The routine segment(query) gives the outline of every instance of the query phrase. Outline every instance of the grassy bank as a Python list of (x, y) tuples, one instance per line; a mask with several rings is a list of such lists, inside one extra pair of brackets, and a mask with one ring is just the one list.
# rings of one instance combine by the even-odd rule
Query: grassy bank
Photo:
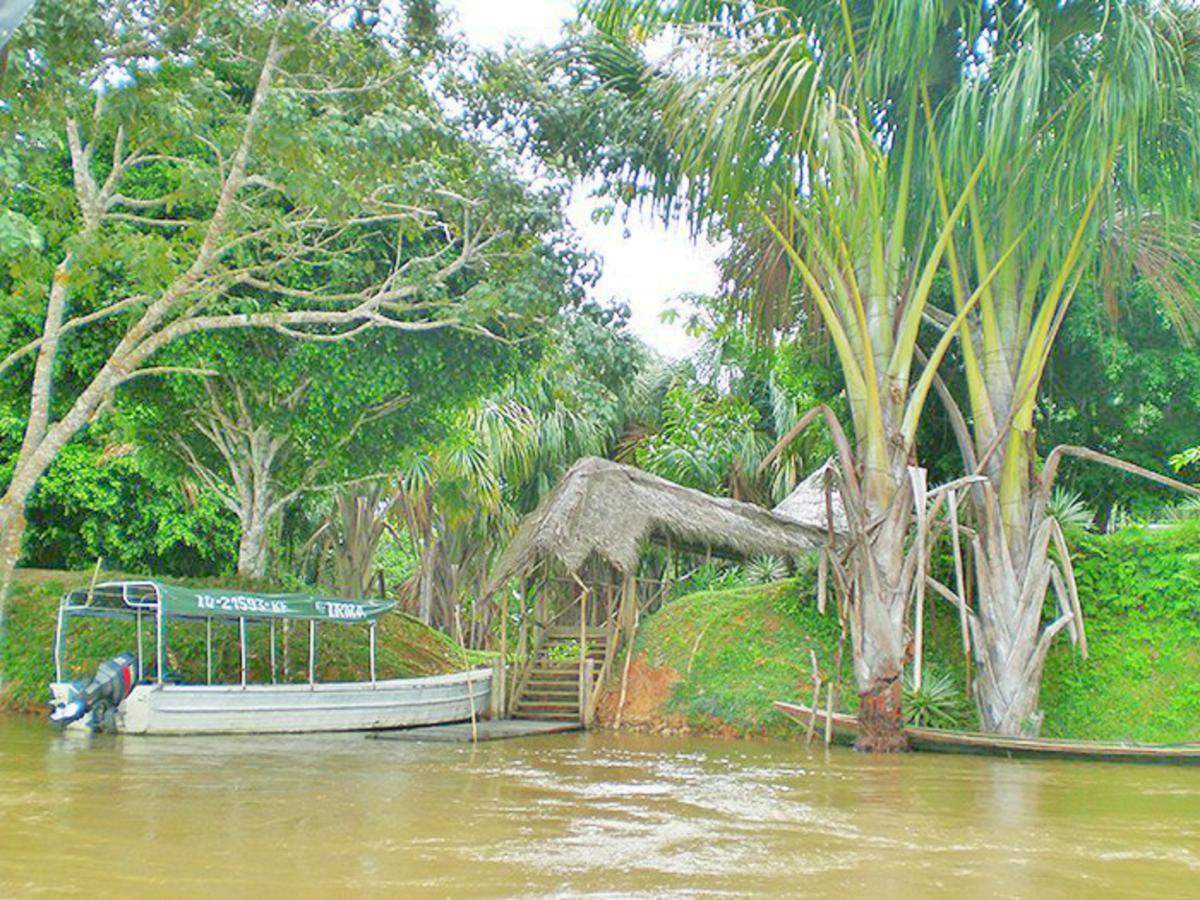
[[(0, 650), (0, 665), (4, 673), (4, 690), (0, 697), (0, 706), (10, 709), (44, 709), (48, 683), (53, 677), (52, 647), (59, 599), (67, 589), (88, 585), (89, 575), (80, 573), (22, 570), (10, 598), (5, 640)], [(389, 613), (380, 620), (377, 651), (378, 677), (404, 677), (442, 673), (466, 667), (464, 654), (449, 638), (402, 613)], [(73, 623), (68, 648), (68, 665), (75, 674), (92, 673), (101, 661), (136, 646), (136, 632), (131, 622), (115, 620), (79, 620)], [(331, 625), (319, 629), (318, 678), (324, 681), (361, 679), (368, 670), (370, 651), (365, 627)], [(205, 680), (205, 629), (203, 623), (172, 623), (168, 632), (168, 666), (190, 682)], [(307, 677), (307, 624), (300, 622), (277, 626), (277, 667), (284, 681), (304, 681)], [(239, 678), (238, 630), (236, 621), (213, 626), (215, 679), (229, 682)], [(249, 626), (249, 664), (251, 680), (264, 681), (270, 678), (269, 628), (264, 623)], [(153, 666), (153, 626), (149, 619), (142, 625), (147, 667)], [(272, 587), (224, 578), (220, 585), (270, 591)], [(171, 579), (177, 583), (198, 586), (215, 586), (212, 580)]]
[[(1050, 653), (1042, 696), (1045, 736), (1173, 742), (1200, 739), (1200, 523), (1187, 523), (1160, 530), (1126, 530), (1110, 536), (1080, 538), (1074, 557), (1090, 642), (1090, 658), (1084, 662), (1068, 642), (1060, 641)], [(747, 735), (794, 735), (794, 727), (772, 710), (771, 700), (811, 699), (811, 652), (816, 654), (823, 679), (833, 675), (840, 633), (835, 616), (816, 613), (811, 578), (798, 578), (759, 587), (743, 587), (691, 594), (675, 600), (644, 622), (637, 638), (623, 718), (631, 727)], [(966, 695), (965, 674), (953, 612), (942, 604), (926, 622), (926, 672), (943, 673)], [(853, 709), (855, 701), (846, 646), (840, 673), (842, 708)], [(604, 703), (603, 720), (614, 721), (620, 684)], [(974, 727), (973, 707), (966, 707), (960, 725)]]

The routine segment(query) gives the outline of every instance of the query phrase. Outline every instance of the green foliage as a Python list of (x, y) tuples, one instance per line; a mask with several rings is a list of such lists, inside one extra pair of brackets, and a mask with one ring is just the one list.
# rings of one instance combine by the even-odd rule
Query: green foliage
[[(12, 597), (3, 645), (0, 649), (0, 670), (4, 675), (4, 692), (0, 697), (0, 706), (19, 709), (37, 709), (47, 702), (47, 686), (54, 678), (52, 651), (59, 597), (68, 589), (87, 585), (90, 577), (85, 573), (21, 571)], [(380, 621), (377, 648), (377, 671), (380, 677), (402, 677), (442, 673), (464, 668), (466, 660), (459, 648), (446, 636), (401, 613), (391, 613)], [(100, 662), (124, 651), (136, 649), (136, 631), (133, 623), (116, 620), (80, 620), (71, 624), (68, 663), (71, 675), (89, 677)], [(369, 670), (369, 650), (366, 629), (353, 626), (329, 626), (319, 629), (318, 677), (324, 681), (362, 679)], [(168, 629), (169, 667), (189, 681), (202, 683), (205, 678), (205, 629), (203, 623), (171, 623)], [(307, 625), (291, 622), (285, 655), (283, 627), (277, 628), (277, 659), (281, 676), (286, 664), (289, 682), (307, 679)], [(229, 683), (237, 681), (239, 669), (238, 625), (234, 623), (214, 624), (214, 678)], [(270, 680), (268, 625), (257, 623), (249, 626), (250, 678), (260, 682)], [(223, 586), (239, 585), (266, 591), (273, 586), (225, 576), (219, 583)], [(154, 647), (153, 629), (145, 622), (144, 647)], [(189, 579), (180, 582), (198, 586), (215, 583), (210, 579)], [(146, 667), (154, 665), (147, 648)]]
[(679, 578), (672, 586), (673, 597), (680, 597), (694, 593), (727, 589), (742, 586), (744, 582), (742, 567), (718, 560), (709, 560)]
[(841, 382), (834, 367), (798, 339), (774, 347), (757, 343), (737, 325), (716, 319), (712, 301), (692, 297), (696, 311), (688, 327), (708, 339), (696, 357), (664, 393), (659, 423), (639, 442), (634, 455), (637, 465), (671, 480), (718, 496), (729, 495), (769, 506), (778, 501), (833, 452), (829, 437), (816, 427), (791, 442), (767, 474), (758, 474), (759, 465), (774, 445), (810, 409), (821, 402), (840, 409)]
[(1089, 657), (1085, 662), (1067, 643), (1056, 644), (1048, 659), (1042, 696), (1046, 735), (1157, 741), (1196, 740), (1200, 734), (1200, 558), (1200, 522), (1188, 521), (1167, 528), (1127, 529), (1108, 535), (1082, 537), (1077, 544), (1075, 566), (1089, 637)]
[[(212, 494), (196, 490), (155, 465), (109, 430), (95, 425), (66, 447), (40, 481), (27, 509), (28, 525), (24, 544), (26, 565), (44, 568), (86, 569), (102, 556), (106, 566), (118, 569), (149, 571), (166, 575), (210, 576), (230, 571), (237, 542), (237, 523)], [(4, 428), (0, 419), (0, 487), (8, 480), (23, 421), (15, 417), (7, 420), (13, 428)]]
[(578, 661), (580, 653), (579, 641), (574, 640), (558, 642), (548, 649), (548, 658), (551, 662), (560, 663), (574, 662)]
[(927, 668), (922, 674), (922, 683), (920, 689), (915, 688), (911, 672), (906, 675), (903, 687), (903, 705), (906, 724), (912, 725), (957, 730), (967, 727), (970, 721), (970, 711), (961, 682), (950, 673)]
[[(1171, 464), (1186, 480), (1196, 474), (1178, 449), (1195, 443), (1195, 422), (1200, 420), (1200, 354), (1179, 339), (1170, 320), (1156, 305), (1149, 285), (1141, 282), (1119, 296), (1119, 318), (1115, 324), (1094, 290), (1083, 290), (1074, 304), (1051, 357), (1039, 418), (1039, 444), (1044, 453), (1061, 442), (1087, 446), (1164, 473)], [(1133, 476), (1087, 462), (1065, 458), (1058, 482), (1087, 498), (1105, 523), (1113, 509), (1122, 509), (1138, 517), (1153, 517), (1160, 509), (1180, 499), (1175, 491)]]

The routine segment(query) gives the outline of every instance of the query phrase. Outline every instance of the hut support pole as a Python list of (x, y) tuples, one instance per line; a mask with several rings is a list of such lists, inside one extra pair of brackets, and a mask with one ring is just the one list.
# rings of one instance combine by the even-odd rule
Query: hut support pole
[(587, 688), (586, 684), (587, 674), (585, 663), (587, 647), (587, 618), (589, 589), (576, 573), (572, 573), (572, 577), (580, 589), (580, 626), (579, 649), (579, 674), (578, 691), (581, 720), (586, 717)]

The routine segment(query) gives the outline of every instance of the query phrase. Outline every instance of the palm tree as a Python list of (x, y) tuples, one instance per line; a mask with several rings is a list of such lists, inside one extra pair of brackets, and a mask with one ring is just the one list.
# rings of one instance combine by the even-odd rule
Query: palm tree
[[(936, 221), (932, 204), (922, 208), (913, 203), (923, 169), (919, 162), (934, 154), (918, 113), (924, 100), (914, 77), (895, 103), (879, 104), (871, 93), (875, 85), (891, 86), (895, 73), (873, 56), (859, 56), (853, 22), (825, 16), (835, 4), (793, 4), (812, 9), (812, 22), (787, 9), (747, 15), (745, 5), (708, 3), (648, 4), (602, 3), (591, 11), (608, 36), (591, 54), (605, 80), (659, 110), (661, 152), (648, 155), (643, 175), (666, 190), (683, 189), (692, 221), (745, 229), (748, 222), (771, 233), (792, 267), (798, 291), (820, 319), (834, 347), (845, 380), (851, 432), (828, 407), (819, 406), (803, 416), (764, 462), (771, 463), (790, 439), (819, 417), (830, 429), (840, 464), (841, 492), (852, 531), (844, 556), (834, 561), (834, 580), (848, 607), (859, 696), (860, 748), (902, 748), (901, 677), (905, 656), (905, 617), (915, 591), (923, 585), (919, 547), (909, 536), (916, 491), (923, 493), (923, 476), (915, 466), (916, 429), (938, 367), (958, 327), (979, 298), (980, 288), (965, 301), (922, 366), (918, 364), (918, 335), (929, 305), (935, 276), (982, 165), (966, 183), (953, 209)], [(682, 49), (656, 69), (640, 59), (628, 38), (634, 22), (683, 27)], [(927, 28), (925, 51), (940, 39), (940, 29)], [(894, 34), (908, 16), (882, 29)]]
[[(978, 603), (968, 620), (979, 663), (975, 688), (985, 729), (1011, 734), (1037, 730), (1039, 688), (1046, 654), (1056, 634), (1066, 630), (1086, 654), (1086, 637), (1064, 532), (1048, 508), (1059, 458), (1070, 452), (1175, 484), (1170, 480), (1078, 448), (1058, 448), (1038, 467), (1035, 418), (1041, 382), (1056, 337), (1082, 278), (1098, 277), (1110, 297), (1115, 279), (1134, 271), (1155, 285), (1169, 315), (1185, 331), (1200, 323), (1194, 266), (1200, 255), (1191, 216), (1195, 212), (1200, 106), (1200, 14), (1166, 4), (1128, 3), (1019, 4), (1005, 16), (995, 15), (993, 45), (986, 75), (967, 79), (937, 110), (939, 136), (960, 180), (979, 157), (988, 159), (948, 258), (954, 294), (960, 307), (970, 279), (990, 269), (997, 252), (1020, 229), (1034, 234), (1001, 267), (960, 334), (967, 417), (949, 401), (968, 469), (988, 476), (973, 499), (979, 534), (973, 539)], [(1052, 587), (1058, 610), (1043, 627), (1042, 607)]]
[[(984, 473), (989, 482), (974, 492), (981, 529), (976, 552), (979, 608), (968, 615), (983, 671), (976, 685), (986, 728), (1008, 732), (1022, 727), (1035, 709), (1042, 662), (1051, 639), (1065, 627), (1083, 641), (1082, 623), (1063, 538), (1044, 512), (1060, 450), (1036, 472), (1033, 419), (1044, 362), (1095, 245), (1120, 246), (1164, 288), (1174, 317), (1185, 324), (1195, 313), (1179, 299), (1196, 285), (1179, 274), (1181, 260), (1195, 259), (1195, 244), (1167, 234), (1171, 203), (1146, 217), (1146, 197), (1188, 205), (1195, 197), (1197, 12), (1173, 3), (1022, 0), (1011, 2), (789, 2), (770, 10), (733, 2), (632, 3), (605, 0), (587, 5), (597, 24), (614, 39), (670, 25), (683, 37), (716, 35), (704, 58), (704, 75), (682, 90), (669, 86), (683, 62), (668, 60), (665, 75), (609, 80), (661, 105), (668, 154), (682, 174), (662, 181), (668, 190), (685, 183), (688, 197), (736, 233), (749, 218), (735, 202), (766, 181), (780, 194), (778, 173), (799, 153), (806, 163), (794, 212), (760, 200), (756, 212), (772, 224), (805, 288), (820, 308), (829, 269), (864, 271), (876, 281), (847, 286), (851, 299), (865, 298), (865, 324), (899, 323), (909, 308), (945, 329), (971, 335), (962, 344), (970, 419), (950, 403), (969, 472)], [(879, 372), (888, 356), (884, 344), (842, 347), (854, 326), (820, 310), (847, 373), (857, 453), (867, 496), (888, 497), (873, 477), (901, 492), (905, 478), (891, 450), (904, 450), (908, 432), (889, 442), (894, 413), (856, 396), (872, 352)], [(823, 84), (857, 115), (863, 139), (888, 165), (879, 165), (886, 203), (871, 205), (861, 183), (836, 178), (823, 154), (837, 145), (804, 143), (803, 133), (825, 135), (808, 113)], [(889, 283), (875, 275), (922, 257), (928, 225), (885, 216), (906, 206), (937, 214), (934, 227), (953, 232), (946, 254), (956, 305), (943, 313), (910, 293), (914, 278)], [(827, 193), (838, 217), (861, 208), (881, 226), (878, 236), (812, 214)], [(1059, 588), (1060, 613), (1046, 630), (1038, 628), (1048, 586)], [(601, 71), (617, 70), (621, 52), (596, 53)], [(888, 506), (867, 501), (868, 521)], [(787, 229), (808, 217), (819, 227)], [(1061, 570), (1048, 556), (1055, 543)], [(955, 203), (947, 182), (962, 190)]]

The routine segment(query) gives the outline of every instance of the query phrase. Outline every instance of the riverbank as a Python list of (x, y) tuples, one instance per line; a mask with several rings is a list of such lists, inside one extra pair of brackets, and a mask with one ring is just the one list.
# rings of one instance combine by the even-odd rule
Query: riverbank
[[(45, 711), (48, 683), (53, 680), (52, 650), (59, 599), (66, 590), (89, 584), (90, 573), (20, 569), (9, 601), (4, 645), (0, 647), (0, 670), (4, 672), (0, 709), (20, 711)], [(380, 678), (432, 675), (466, 669), (470, 663), (463, 651), (446, 636), (405, 613), (388, 613), (380, 620), (377, 649), (377, 670)], [(79, 620), (73, 627), (68, 660), (73, 671), (91, 673), (100, 662), (130, 648), (137, 635), (131, 622), (119, 620)], [(348, 626), (331, 626), (320, 630), (317, 673), (320, 681), (359, 680), (369, 668), (369, 646), (365, 629)], [(193, 682), (205, 680), (205, 630), (202, 623), (182, 623), (169, 629), (168, 666)], [(277, 660), (282, 680), (303, 681), (307, 676), (307, 626), (303, 623), (282, 623), (277, 634)], [(237, 681), (239, 661), (237, 622), (214, 623), (214, 667), (217, 680)], [(249, 628), (249, 668), (251, 681), (265, 681), (271, 676), (268, 628), (257, 623)], [(225, 577), (218, 584), (267, 592), (280, 591), (280, 587)], [(174, 583), (197, 587), (217, 585), (216, 579), (169, 579)], [(146, 646), (154, 646), (147, 622)]]
[[(1179, 741), (1200, 739), (1200, 524), (1191, 522), (1158, 529), (1127, 529), (1112, 535), (1078, 537), (1074, 557), (1091, 652), (1086, 662), (1065, 639), (1051, 649), (1042, 692), (1043, 736), (1096, 740)], [(852, 712), (855, 702), (847, 645), (837, 668), (840, 629), (833, 613), (816, 613), (812, 578), (797, 578), (770, 584), (691, 594), (674, 600), (641, 623), (621, 704), (621, 665), (599, 708), (600, 726), (658, 733), (715, 734), (742, 737), (794, 737), (796, 728), (770, 705), (776, 699), (812, 700), (812, 655), (825, 682), (836, 677), (840, 707)], [(965, 701), (968, 674), (962, 660), (957, 622), (948, 606), (940, 604), (925, 618), (926, 675), (950, 680)], [(972, 705), (964, 703), (958, 726), (978, 727)]]

